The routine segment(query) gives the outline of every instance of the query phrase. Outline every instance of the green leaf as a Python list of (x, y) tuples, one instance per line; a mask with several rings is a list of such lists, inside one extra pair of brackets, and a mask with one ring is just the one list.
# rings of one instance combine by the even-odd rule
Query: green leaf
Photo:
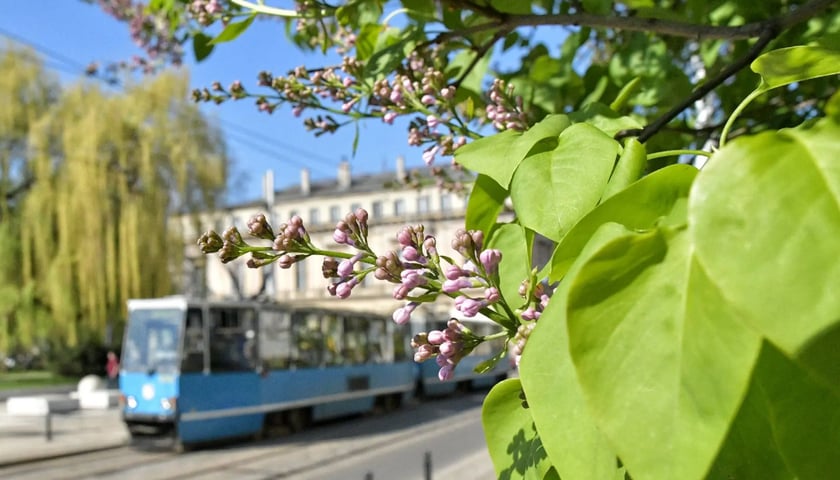
[(762, 82), (759, 89), (764, 91), (801, 81), (832, 75), (840, 74), (840, 51), (816, 46), (796, 46), (770, 51), (760, 56), (752, 62), (751, 69), (762, 77)]
[(374, 52), (377, 44), (385, 29), (384, 26), (376, 24), (366, 24), (359, 29), (359, 33), (355, 44), (356, 48), (357, 56), (360, 60), (367, 60)]
[[(445, 71), (446, 78), (456, 78), (461, 79), (458, 90), (465, 90), (480, 95), (483, 91), (483, 82), (488, 70), (492, 50), (485, 52), (479, 60), (473, 64), (477, 53), (470, 50), (464, 50), (459, 53), (447, 63)], [(464, 77), (467, 67), (472, 69)]]
[(840, 236), (840, 161), (840, 125), (824, 120), (811, 128), (791, 129), (738, 138), (717, 153), (698, 177), (689, 199), (689, 223), (698, 258), (732, 303), (743, 312), (750, 323), (789, 356), (798, 356), (814, 372), (821, 374), (826, 382), (836, 386), (836, 366), (840, 361), (840, 352), (829, 362), (812, 359), (811, 355), (824, 359), (825, 342), (833, 339), (825, 333), (840, 325), (840, 298), (835, 289), (840, 283), (840, 251), (837, 240)]
[(538, 143), (546, 139), (554, 139), (571, 124), (567, 116), (563, 115), (549, 115), (528, 130), (522, 133), (509, 130), (482, 138), (463, 146), (456, 150), (455, 157), (457, 162), (468, 169), (487, 175), (498, 183), (501, 187), (507, 188), (515, 171), (519, 164)]
[(209, 41), (209, 44), (214, 45), (225, 42), (228, 42), (233, 40), (240, 36), (253, 22), (256, 17), (256, 13), (252, 13), (248, 18), (242, 21), (229, 23), (216, 37)]
[(611, 13), (612, 7), (612, 0), (582, 0), (583, 7), (585, 12), (598, 15), (603, 15)]
[(630, 232), (604, 245), (587, 260), (570, 281), (567, 310), (570, 352), (585, 399), (595, 422), (614, 448), (633, 479), (701, 479), (710, 467), (747, 390), (751, 371), (758, 357), (762, 338), (741, 322), (739, 313), (725, 300), (723, 294), (697, 262), (686, 230), (658, 229), (643, 233)]
[(840, 459), (835, 452), (840, 440), (840, 423), (836, 421), (840, 403), (837, 392), (827, 387), (772, 345), (765, 341), (755, 370), (748, 394), (733, 424), (732, 429), (708, 478), (815, 479), (834, 478), (840, 470)]
[(572, 226), (598, 203), (611, 173), (619, 146), (617, 142), (595, 127), (582, 123), (573, 125), (561, 132), (557, 146), (554, 150), (530, 156), (522, 161), (511, 182), (511, 197), (521, 224), (555, 241), (559, 241)]
[[(613, 479), (616, 471), (616, 457), (606, 438), (598, 429), (589, 413), (569, 354), (566, 318), (566, 300), (569, 282), (562, 282), (530, 335), (520, 362), (520, 376), (535, 424), (551, 461), (561, 478), (590, 480)], [(592, 238), (581, 258), (573, 267), (573, 272), (594, 251), (613, 239), (626, 234), (626, 229), (617, 224), (608, 224), (598, 231)]]
[[(403, 33), (403, 37), (395, 40), (389, 35), (384, 35), (378, 40), (377, 44), (379, 48), (371, 55), (365, 65), (365, 76), (369, 77), (378, 78), (391, 72), (399, 66), (415, 47), (417, 42), (417, 32), (412, 29), (406, 29)], [(385, 30), (386, 34), (395, 30), (390, 28)]]
[(489, 451), (498, 478), (509, 478), (542, 480), (551, 468), (528, 409), (524, 408), (521, 396), (522, 391), (519, 379), (507, 379), (495, 385), (485, 398), (482, 410), (482, 422)]
[(468, 230), (480, 230), (486, 234), (491, 231), (504, 207), (504, 202), (508, 196), (508, 192), (488, 176), (479, 174), (474, 183), (470, 194), (466, 211), (465, 226)]
[(579, 123), (583, 122), (594, 126), (611, 137), (621, 130), (642, 128), (642, 125), (634, 118), (627, 116), (622, 116), (605, 105), (597, 102), (592, 102), (579, 111), (573, 112), (569, 114), (569, 118), (572, 122)]
[(632, 230), (646, 230), (652, 228), (664, 217), (674, 212), (685, 212), (690, 188), (697, 174), (697, 169), (687, 165), (672, 165), (656, 171), (644, 177), (598, 206), (577, 223), (558, 245), (553, 254), (550, 281), (557, 281), (563, 278), (572, 263), (582, 250), (596, 230), (602, 225), (609, 222), (617, 222)]
[(212, 52), (215, 46), (210, 43), (212, 38), (203, 33), (199, 32), (193, 36), (192, 42), (194, 55), (196, 62), (200, 62), (207, 58)]
[(499, 269), (499, 286), (501, 295), (509, 305), (514, 306), (521, 304), (523, 300), (519, 294), (519, 288), (522, 282), (528, 278), (531, 264), (530, 253), (532, 243), (527, 240), (525, 230), (520, 224), (503, 224), (495, 230), (488, 243), (487, 248), (499, 249), (503, 254)]
[(641, 177), (645, 170), (647, 162), (647, 156), (645, 146), (635, 137), (630, 137), (626, 141), (622, 152), (610, 177), (607, 187), (603, 193), (602, 200), (603, 201), (616, 194)]
[(531, 2), (525, 1), (497, 0), (490, 0), (490, 6), (495, 10), (502, 13), (521, 14), (526, 15), (532, 13), (531, 6), (530, 7)]

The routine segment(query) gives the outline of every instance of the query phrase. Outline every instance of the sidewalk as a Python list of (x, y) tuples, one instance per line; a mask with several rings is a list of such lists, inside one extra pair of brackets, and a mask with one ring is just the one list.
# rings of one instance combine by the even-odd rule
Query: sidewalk
[(0, 406), (0, 467), (39, 460), (119, 447), (128, 444), (129, 435), (121, 420), (119, 408), (78, 410), (67, 414), (55, 414), (51, 416), (51, 425), (52, 439), (48, 440), (46, 434), (46, 419), (42, 416), (11, 416), (7, 414), (5, 401)]

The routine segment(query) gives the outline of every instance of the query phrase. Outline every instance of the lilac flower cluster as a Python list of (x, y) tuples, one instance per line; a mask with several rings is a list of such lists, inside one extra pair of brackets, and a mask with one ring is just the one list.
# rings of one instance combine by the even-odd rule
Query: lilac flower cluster
[[(499, 250), (483, 248), (484, 237), (481, 231), (458, 230), (451, 247), (464, 257), (464, 264), (456, 264), (453, 260), (438, 253), (436, 237), (426, 234), (423, 225), (405, 226), (395, 235), (400, 248), (377, 256), (368, 245), (368, 212), (360, 208), (336, 223), (332, 238), (339, 246), (352, 248), (354, 252), (322, 250), (313, 245), (300, 217), (296, 216), (274, 229), (263, 214), (254, 215), (246, 224), (251, 237), (270, 242), (271, 246), (253, 246), (246, 243), (236, 227), (229, 227), (221, 236), (210, 230), (197, 241), (203, 253), (217, 252), (225, 263), (250, 252), (248, 267), (257, 268), (276, 262), (284, 269), (312, 255), (323, 255), (322, 273), (330, 282), (326, 290), (333, 296), (348, 298), (369, 272), (377, 279), (395, 284), (393, 298), (406, 302), (393, 312), (392, 319), (400, 325), (409, 322), (412, 314), (422, 303), (435, 301), (441, 293), (454, 299), (455, 308), (469, 318), (482, 313), (496, 315), (496, 304), (503, 301), (498, 288), (498, 269), (503, 256)], [(419, 362), (434, 357), (440, 367), (439, 377), (443, 380), (450, 379), (458, 362), (488, 337), (477, 336), (455, 319), (450, 319), (446, 329), (418, 335), (414, 340), (415, 358)], [(509, 335), (505, 330), (492, 336)]]
[(415, 349), (414, 360), (419, 363), (434, 357), (440, 369), (437, 375), (442, 382), (453, 378), (455, 368), (460, 360), (468, 354), (482, 339), (476, 336), (458, 320), (453, 318), (448, 321), (447, 326), (444, 330), (435, 330), (415, 335), (412, 340), (411, 345)]
[(194, 18), (196, 22), (203, 26), (210, 26), (225, 10), (223, 4), (223, 0), (194, 0), (188, 5), (187, 9), (188, 13)]
[(513, 85), (507, 85), (505, 81), (500, 79), (495, 79), (490, 90), (489, 96), (490, 100), (485, 109), (487, 118), (493, 125), (499, 131), (510, 129), (523, 131), (528, 128), (528, 119), (524, 110), (522, 97), (513, 95), (514, 88)]
[[(170, 62), (174, 65), (181, 65), (183, 58), (182, 41), (179, 36), (179, 25), (173, 25), (172, 21), (165, 15), (161, 13), (149, 13), (144, 2), (132, 0), (97, 0), (98, 4), (104, 12), (118, 20), (128, 23), (130, 35), (135, 44), (146, 51), (146, 53), (151, 60), (161, 59)], [(145, 66), (146, 74), (154, 70), (150, 62), (134, 62)]]

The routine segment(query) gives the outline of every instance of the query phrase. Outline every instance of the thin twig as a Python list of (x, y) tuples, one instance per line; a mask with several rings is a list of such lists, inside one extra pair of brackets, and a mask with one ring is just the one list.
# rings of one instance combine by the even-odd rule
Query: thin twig
[(453, 87), (457, 88), (461, 84), (493, 45), (510, 32), (508, 29), (502, 29), (495, 33), (492, 39), (479, 47), (475, 51), (475, 56), (466, 68), (452, 84)]

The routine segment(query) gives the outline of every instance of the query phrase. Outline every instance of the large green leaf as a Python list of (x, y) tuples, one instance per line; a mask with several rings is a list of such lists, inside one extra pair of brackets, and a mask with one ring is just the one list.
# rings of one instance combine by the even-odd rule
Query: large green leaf
[(537, 144), (546, 139), (555, 140), (571, 123), (566, 115), (550, 115), (525, 132), (521, 133), (509, 130), (477, 140), (461, 147), (457, 150), (455, 156), (458, 163), (471, 170), (487, 175), (504, 188), (508, 188), (514, 172), (522, 160)]
[(551, 281), (560, 280), (596, 230), (602, 225), (608, 222), (617, 222), (633, 230), (644, 230), (652, 228), (665, 217), (669, 215), (684, 215), (690, 188), (698, 170), (688, 165), (672, 165), (649, 174), (599, 205), (576, 224), (558, 245), (552, 257)]
[(771, 344), (765, 342), (755, 369), (749, 392), (714, 466), (708, 478), (815, 479), (837, 478), (840, 467), (840, 458), (837, 454), (837, 447), (840, 443), (840, 422), (837, 417), (840, 410), (840, 396), (813, 377)]
[(752, 62), (751, 69), (763, 77), (759, 90), (767, 90), (806, 80), (832, 75), (840, 74), (840, 51), (817, 46), (797, 46), (770, 51), (760, 56)]
[[(588, 410), (569, 354), (566, 318), (566, 299), (569, 282), (562, 282), (530, 335), (520, 362), (520, 376), (535, 424), (551, 461), (562, 479), (569, 480), (597, 480), (614, 478), (616, 471), (616, 457), (605, 436), (599, 431)], [(593, 251), (597, 251), (604, 244), (627, 233), (626, 229), (617, 224), (606, 224), (592, 236), (592, 240), (571, 270), (570, 277)]]
[(523, 404), (522, 391), (519, 379), (507, 379), (495, 385), (485, 399), (482, 410), (482, 422), (489, 451), (498, 478), (544, 480), (551, 467), (529, 411)]
[(531, 243), (527, 240), (525, 229), (517, 224), (504, 224), (495, 230), (488, 244), (488, 248), (499, 249), (503, 254), (499, 269), (499, 285), (501, 294), (508, 304), (516, 306), (524, 301), (519, 294), (519, 287), (523, 280), (527, 279), (530, 272), (530, 251)]
[(508, 192), (488, 176), (479, 174), (473, 184), (468, 201), (465, 222), (466, 228), (472, 230), (481, 230), (486, 234), (491, 231), (504, 207), (504, 202), (508, 196)]
[(684, 228), (663, 228), (642, 233), (630, 232), (606, 244), (589, 258), (577, 274), (565, 280), (570, 283), (567, 310), (570, 351), (585, 398), (595, 422), (609, 440), (634, 480), (657, 479), (702, 479), (710, 467), (747, 390), (751, 371), (759, 353), (761, 339), (755, 332), (740, 322), (739, 313), (726, 302), (721, 293), (695, 259), (688, 235)]
[(584, 123), (569, 126), (560, 134), (557, 146), (554, 150), (533, 155), (523, 160), (513, 177), (510, 189), (512, 200), (522, 225), (558, 242), (572, 226), (598, 203), (612, 171), (619, 146), (617, 142), (597, 128)]
[(797, 356), (832, 385), (836, 385), (840, 350), (832, 346), (838, 336), (830, 332), (840, 325), (840, 296), (836, 293), (840, 280), (840, 156), (840, 126), (824, 120), (811, 128), (798, 128), (737, 139), (717, 153), (696, 181), (689, 200), (689, 221), (692, 238), (697, 247), (697, 256), (729, 301), (748, 315), (748, 321), (788, 355)]

